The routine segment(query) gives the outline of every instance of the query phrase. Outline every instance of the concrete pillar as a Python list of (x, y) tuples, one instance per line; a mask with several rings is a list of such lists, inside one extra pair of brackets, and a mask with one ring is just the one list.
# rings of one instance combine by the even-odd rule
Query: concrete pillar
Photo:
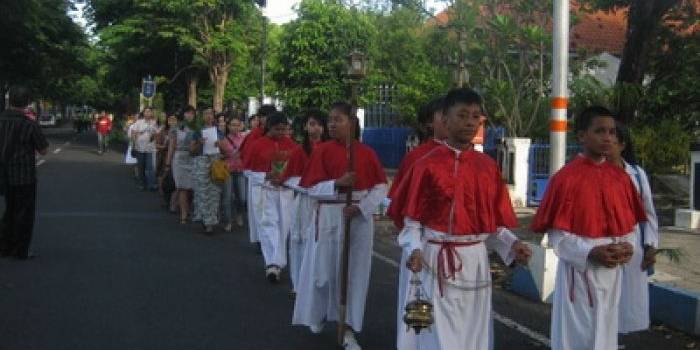
[(527, 207), (527, 202), (528, 186), (529, 158), (531, 139), (527, 138), (505, 138), (504, 140), (506, 151), (504, 162), (504, 169), (502, 169), (508, 185), (512, 203), (514, 207)]
[(700, 143), (695, 143), (691, 145), (690, 154), (691, 158), (690, 165), (690, 182), (689, 190), (690, 197), (688, 209), (677, 209), (675, 215), (675, 226), (692, 229), (696, 229), (700, 228)]

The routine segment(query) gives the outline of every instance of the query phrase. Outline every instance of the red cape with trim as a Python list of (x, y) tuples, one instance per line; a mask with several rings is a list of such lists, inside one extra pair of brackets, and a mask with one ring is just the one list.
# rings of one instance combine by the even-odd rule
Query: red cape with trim
[(579, 236), (590, 238), (617, 237), (631, 233), (638, 222), (646, 221), (645, 211), (639, 195), (626, 172), (622, 169), (609, 162), (597, 163), (584, 156), (579, 156), (564, 167), (551, 178), (531, 227), (534, 232), (545, 232), (551, 229), (563, 230)]

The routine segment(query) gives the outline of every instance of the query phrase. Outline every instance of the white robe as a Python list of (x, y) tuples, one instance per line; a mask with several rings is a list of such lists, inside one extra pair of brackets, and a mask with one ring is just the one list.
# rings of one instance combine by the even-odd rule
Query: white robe
[[(405, 218), (405, 226), (398, 238), (404, 252), (404, 260), (414, 249), (421, 249), (425, 264), (420, 276), (425, 293), (425, 298), (433, 304), (435, 321), (429, 332), (425, 330), (416, 336), (413, 330), (408, 331), (399, 317), (397, 344), (397, 350), (408, 350), (417, 349), (424, 350), (486, 350), (491, 348), (493, 344), (491, 285), (490, 267), (487, 249), (495, 250), (507, 265), (512, 264), (514, 256), (510, 250), (518, 238), (506, 228), (499, 228), (497, 234), (483, 234), (464, 236), (453, 236), (424, 227), (418, 222)], [(455, 280), (443, 281), (443, 295), (440, 294), (439, 280), (436, 275), (438, 269), (437, 264), (440, 245), (427, 242), (432, 239), (442, 241), (479, 241), (480, 243), (455, 248), (462, 263), (462, 269), (456, 273)], [(401, 315), (407, 303), (413, 300), (414, 291), (407, 285), (403, 287), (404, 295), (399, 295), (399, 299), (404, 298), (400, 310)], [(399, 278), (405, 283), (409, 282), (410, 276)], [(401, 269), (406, 274), (412, 274), (405, 267)]]
[(246, 200), (248, 223), (250, 242), (255, 243), (259, 242), (258, 231), (258, 224), (256, 218), (256, 212), (262, 210), (261, 205), (261, 189), (260, 185), (264, 180), (264, 176), (263, 179), (256, 178), (253, 172), (246, 170), (243, 173), (246, 178)]
[[(642, 271), (640, 267), (643, 259), (644, 251), (643, 245), (658, 247), (659, 238), (658, 231), (658, 222), (654, 207), (651, 190), (646, 173), (640, 168), (625, 163), (625, 169), (631, 178), (637, 190), (641, 192), (647, 218), (647, 222), (643, 223), (645, 232), (643, 243), (642, 240), (640, 226), (636, 226), (633, 234), (634, 248), (634, 253), (629, 263), (623, 266), (622, 287), (619, 314), (619, 333), (629, 333), (648, 329), (650, 324), (649, 307), (649, 291), (647, 271)], [(637, 174), (641, 180), (641, 185), (638, 180)]]
[[(340, 259), (344, 226), (342, 210), (344, 206), (343, 202), (336, 204), (327, 204), (319, 203), (312, 223), (308, 228), (308, 238), (314, 242), (307, 245), (300, 272), (292, 324), (310, 326), (320, 325), (324, 319), (328, 321), (338, 321), (340, 288), (341, 263)], [(346, 323), (356, 332), (361, 332), (366, 300), (369, 284), (374, 233), (373, 215), (380, 203), (385, 198), (387, 191), (387, 184), (378, 184), (368, 191), (354, 191), (353, 198), (359, 201), (358, 206), (362, 213), (353, 218), (350, 231), (349, 268)], [(335, 180), (320, 183), (308, 189), (309, 196), (317, 200), (343, 200), (346, 195), (335, 192)], [(316, 223), (318, 223), (318, 240), (316, 240)]]
[(316, 201), (312, 198), (308, 196), (306, 189), (298, 186), (301, 177), (294, 177), (289, 179), (285, 183), (286, 186), (294, 190), (295, 194), (294, 201), (290, 209), (290, 215), (291, 219), (289, 233), (289, 270), (292, 283), (293, 289), (296, 292), (304, 254), (306, 250), (306, 245), (309, 244), (308, 235), (308, 228), (312, 223), (314, 213), (316, 206)]
[(293, 190), (280, 186), (274, 186), (265, 180), (265, 172), (251, 172), (250, 178), (259, 186), (260, 192), (259, 209), (255, 209), (255, 218), (257, 226), (257, 233), (263, 255), (265, 266), (275, 265), (283, 269), (287, 264), (287, 240), (289, 232), (290, 214), (289, 208), (291, 207), (293, 200)]
[(559, 260), (557, 268), (551, 325), (551, 345), (553, 350), (617, 350), (618, 312), (622, 279), (622, 267), (608, 268), (589, 262), (588, 256), (592, 248), (615, 242), (631, 242), (635, 235), (630, 234), (616, 238), (599, 238), (595, 239), (582, 237), (560, 230), (549, 230), (549, 243)]

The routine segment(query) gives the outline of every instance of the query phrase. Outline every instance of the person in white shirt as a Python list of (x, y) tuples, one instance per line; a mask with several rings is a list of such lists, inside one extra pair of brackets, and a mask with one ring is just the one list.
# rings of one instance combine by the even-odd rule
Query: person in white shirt
[(648, 276), (652, 272), (659, 240), (658, 223), (648, 178), (646, 172), (637, 164), (629, 129), (622, 123), (616, 121), (616, 138), (609, 160), (626, 171), (641, 197), (646, 215), (648, 221), (638, 224), (635, 228), (632, 239), (634, 248), (631, 260), (622, 267), (621, 294), (619, 308), (619, 333), (624, 334), (646, 330), (650, 326)]
[(142, 111), (143, 118), (138, 120), (131, 128), (131, 136), (134, 144), (135, 156), (139, 166), (140, 176), (142, 183), (141, 190), (149, 190), (153, 191), (157, 190), (155, 174), (155, 139), (158, 129), (154, 115), (154, 111), (151, 107), (147, 107)]

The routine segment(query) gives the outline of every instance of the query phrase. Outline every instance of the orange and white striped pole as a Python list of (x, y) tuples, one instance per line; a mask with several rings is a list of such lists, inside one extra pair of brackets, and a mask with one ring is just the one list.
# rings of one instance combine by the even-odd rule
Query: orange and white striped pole
[(570, 18), (569, 9), (570, 7), (569, 0), (554, 0), (553, 21), (553, 55), (552, 90), (550, 124), (550, 174), (554, 174), (565, 165), (566, 151), (567, 116), (568, 100), (568, 88), (567, 84), (568, 76), (569, 44), (569, 28)]

